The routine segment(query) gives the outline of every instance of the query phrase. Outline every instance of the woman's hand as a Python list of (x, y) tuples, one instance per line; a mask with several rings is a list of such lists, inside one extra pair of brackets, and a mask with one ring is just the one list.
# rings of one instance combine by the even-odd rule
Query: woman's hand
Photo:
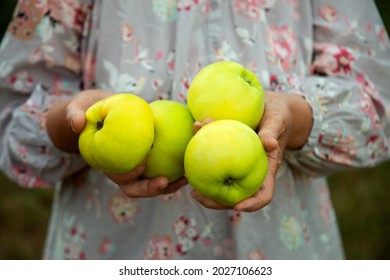
[[(78, 152), (78, 138), (86, 123), (85, 113), (88, 108), (95, 103), (112, 95), (111, 93), (100, 90), (87, 90), (81, 92), (72, 98), (56, 105), (49, 111), (46, 122), (49, 135), (56, 146), (60, 149), (69, 152)], [(167, 178), (162, 176), (150, 179), (141, 178), (146, 166), (146, 158), (142, 163), (132, 170), (124, 174), (105, 173), (105, 175), (118, 185), (127, 196), (132, 198), (145, 197), (151, 197), (163, 194), (173, 193), (188, 183), (185, 177), (180, 178), (174, 182), (169, 183)]]
[[(283, 159), (285, 149), (300, 149), (306, 142), (309, 136), (313, 122), (312, 110), (308, 103), (300, 96), (295, 94), (285, 94), (266, 91), (265, 96), (265, 109), (264, 114), (258, 128), (258, 134), (267, 153), (268, 159), (268, 169), (266, 177), (261, 187), (254, 195), (237, 204), (233, 207), (229, 207), (221, 204), (202, 196), (195, 191), (192, 191), (192, 196), (205, 207), (213, 209), (227, 209), (232, 208), (237, 211), (251, 212), (256, 211), (269, 204), (272, 200), (274, 195), (276, 176)], [(195, 126), (195, 130), (198, 130), (203, 124), (198, 122)]]
[(123, 192), (129, 197), (133, 198), (150, 197), (158, 196), (159, 195), (173, 193), (188, 183), (187, 179), (183, 177), (173, 182), (169, 183), (167, 178), (162, 176), (156, 177), (151, 179), (143, 178), (142, 175), (146, 167), (146, 163), (147, 159), (146, 159), (133, 170), (127, 173), (123, 174), (106, 173), (104, 174), (120, 187)]
[(99, 100), (106, 98), (113, 94), (105, 91), (92, 89), (94, 90), (87, 90), (83, 91), (71, 98), (53, 106), (48, 113), (46, 120), (47, 131), (52, 141), (57, 148), (67, 152), (78, 152), (78, 138), (86, 123), (85, 113), (88, 108)]

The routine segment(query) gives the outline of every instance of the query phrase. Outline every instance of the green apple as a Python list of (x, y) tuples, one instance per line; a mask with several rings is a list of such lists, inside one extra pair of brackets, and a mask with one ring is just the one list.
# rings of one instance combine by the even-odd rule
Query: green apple
[(79, 137), (79, 148), (81, 155), (89, 165), (104, 172), (121, 173), (125, 173), (133, 169), (142, 162), (150, 150), (154, 140), (154, 120), (153, 113), (148, 103), (142, 98), (130, 93), (119, 93), (99, 101), (92, 105), (86, 112), (86, 124)]
[(253, 129), (241, 122), (234, 120), (217, 120), (202, 127), (194, 136), (190, 141), (186, 149), (184, 163), (186, 176), (189, 182), (198, 193), (213, 200), (225, 205), (232, 206), (253, 195), (261, 186), (267, 173), (268, 159), (265, 151), (259, 137)]
[(150, 103), (150, 105), (154, 115), (155, 127), (155, 137), (153, 145), (148, 155), (147, 166), (143, 176), (149, 178), (163, 176), (167, 177), (170, 182), (177, 180), (184, 175), (184, 154), (188, 143), (194, 134), (193, 128), (194, 120), (187, 106), (179, 102), (167, 100), (158, 100)]
[(208, 65), (199, 71), (192, 81), (189, 88), (187, 98), (187, 103), (189, 108), (196, 121), (203, 121), (208, 118), (215, 120), (226, 119), (232, 119), (240, 121), (248, 125), (253, 129), (256, 129), (264, 112), (264, 91), (260, 83), (255, 74), (248, 70), (238, 63), (230, 61), (214, 62)]

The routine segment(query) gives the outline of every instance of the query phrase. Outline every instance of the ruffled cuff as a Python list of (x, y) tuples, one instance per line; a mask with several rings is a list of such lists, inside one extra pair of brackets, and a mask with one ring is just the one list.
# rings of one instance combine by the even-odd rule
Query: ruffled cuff
[(58, 93), (56, 90), (50, 90), (41, 85), (37, 85), (26, 102), (14, 110), (10, 121), (2, 135), (3, 149), (5, 149), (1, 154), (1, 164), (5, 169), (5, 173), (14, 181), (21, 186), (29, 188), (44, 187), (50, 187), (67, 176), (83, 168), (86, 164), (79, 154), (71, 154), (58, 149), (52, 142), (46, 130), (46, 114), (51, 106), (65, 98), (69, 98), (71, 94)]

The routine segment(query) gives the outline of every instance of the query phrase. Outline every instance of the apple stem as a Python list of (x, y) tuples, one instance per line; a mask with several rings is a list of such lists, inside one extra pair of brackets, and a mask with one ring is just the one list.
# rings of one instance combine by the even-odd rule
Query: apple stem
[(226, 179), (225, 179), (223, 184), (226, 185), (230, 186), (231, 185), (235, 182), (235, 179), (231, 177), (230, 177)]
[(104, 121), (98, 121), (96, 125), (97, 130), (99, 130), (103, 127)]

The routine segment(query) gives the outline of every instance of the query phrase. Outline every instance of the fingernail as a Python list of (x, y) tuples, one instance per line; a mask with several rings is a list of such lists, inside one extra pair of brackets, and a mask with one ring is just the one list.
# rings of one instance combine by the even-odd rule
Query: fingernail
[(75, 118), (82, 113), (84, 112), (81, 111), (76, 112), (72, 117), (71, 122), (71, 128), (73, 132), (77, 132), (74, 127), (74, 123), (73, 123)]
[(169, 183), (167, 179), (165, 178), (159, 178), (157, 184), (158, 184), (160, 189), (166, 189), (164, 188), (168, 187)]

